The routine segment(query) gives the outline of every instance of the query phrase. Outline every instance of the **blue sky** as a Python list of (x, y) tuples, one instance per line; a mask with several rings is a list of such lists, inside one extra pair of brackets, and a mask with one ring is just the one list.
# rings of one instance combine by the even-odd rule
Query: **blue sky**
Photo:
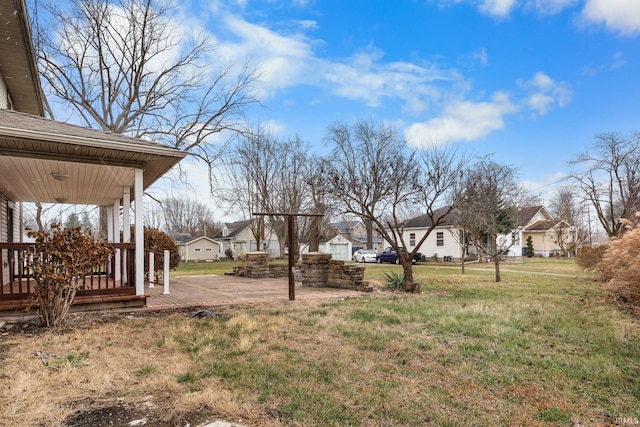
[[(533, 191), (549, 196), (558, 180), (570, 172), (567, 162), (584, 150), (599, 133), (616, 131), (625, 134), (640, 128), (640, 0), (292, 0), (183, 0), (177, 4), (178, 21), (186, 34), (205, 33), (217, 45), (212, 62), (222, 65), (250, 63), (262, 76), (256, 90), (263, 104), (248, 111), (248, 121), (268, 126), (282, 138), (299, 135), (321, 153), (327, 150), (322, 140), (328, 126), (338, 120), (352, 124), (357, 118), (370, 118), (394, 126), (410, 145), (450, 144), (469, 154), (494, 154), (496, 161), (518, 167), (523, 182)], [(183, 161), (197, 192), (188, 194), (203, 200), (209, 198), (204, 166)]]
[(297, 134), (321, 151), (327, 126), (337, 120), (350, 122), (368, 116), (393, 126), (414, 146), (432, 143), (457, 145), (463, 151), (475, 154), (493, 153), (497, 161), (518, 167), (523, 181), (531, 188), (543, 192), (553, 188), (548, 185), (569, 172), (568, 162), (592, 142), (596, 134), (613, 131), (625, 133), (640, 129), (640, 0), (490, 0), (336, 1), (224, 0), (183, 3), (185, 21), (194, 27), (200, 25), (214, 37), (219, 57), (240, 63), (247, 60), (262, 73), (260, 91), (264, 108), (251, 109), (248, 119), (268, 125), (283, 138)]

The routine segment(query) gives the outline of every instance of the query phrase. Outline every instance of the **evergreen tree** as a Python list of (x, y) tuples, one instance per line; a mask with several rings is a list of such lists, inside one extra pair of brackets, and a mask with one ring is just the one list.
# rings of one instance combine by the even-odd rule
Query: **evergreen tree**
[(526, 250), (526, 255), (529, 259), (530, 258), (534, 256), (534, 249), (531, 235), (527, 237)]

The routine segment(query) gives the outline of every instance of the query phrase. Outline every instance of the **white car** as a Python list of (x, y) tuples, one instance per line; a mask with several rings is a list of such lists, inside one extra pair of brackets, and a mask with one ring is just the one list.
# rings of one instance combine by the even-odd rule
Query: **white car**
[(370, 263), (375, 263), (376, 261), (376, 253), (374, 250), (370, 249), (360, 249), (356, 251), (355, 251), (353, 255), (353, 259), (355, 262)]

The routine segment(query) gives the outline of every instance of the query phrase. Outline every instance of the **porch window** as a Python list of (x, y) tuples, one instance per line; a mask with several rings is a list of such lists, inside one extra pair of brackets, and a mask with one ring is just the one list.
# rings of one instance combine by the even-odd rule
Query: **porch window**
[(441, 247), (445, 246), (444, 245), (444, 232), (437, 232), (436, 237), (436, 246)]
[(410, 233), (409, 238), (409, 244), (411, 247), (415, 246), (415, 233)]

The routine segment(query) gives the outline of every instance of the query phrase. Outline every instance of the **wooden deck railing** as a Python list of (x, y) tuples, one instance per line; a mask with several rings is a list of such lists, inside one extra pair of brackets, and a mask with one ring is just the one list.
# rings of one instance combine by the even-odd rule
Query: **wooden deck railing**
[[(109, 245), (113, 248), (113, 253), (108, 262), (98, 267), (90, 274), (84, 277), (83, 282), (77, 294), (81, 295), (86, 294), (135, 293), (135, 243), (114, 243)], [(0, 299), (18, 299), (23, 298), (34, 291), (35, 281), (31, 273), (31, 265), (34, 254), (34, 245), (30, 243), (0, 243)]]

